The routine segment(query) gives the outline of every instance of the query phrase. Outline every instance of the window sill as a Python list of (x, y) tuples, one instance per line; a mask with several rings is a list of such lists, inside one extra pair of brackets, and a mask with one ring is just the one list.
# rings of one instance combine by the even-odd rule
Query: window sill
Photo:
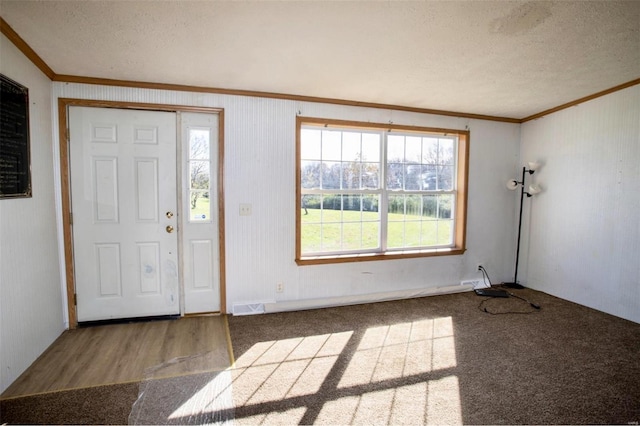
[(410, 250), (381, 253), (354, 254), (321, 256), (315, 256), (301, 257), (296, 259), (296, 263), (300, 266), (326, 264), (369, 261), (390, 260), (438, 256), (461, 255), (465, 252), (465, 248), (457, 248), (444, 248), (424, 250)]

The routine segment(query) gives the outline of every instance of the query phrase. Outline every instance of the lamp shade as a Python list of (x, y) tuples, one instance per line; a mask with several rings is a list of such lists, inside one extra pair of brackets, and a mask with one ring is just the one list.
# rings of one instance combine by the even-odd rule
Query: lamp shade
[(518, 181), (517, 181), (513, 179), (509, 179), (511, 180), (507, 181), (506, 186), (509, 190), (513, 190), (517, 189), (519, 185)]
[(534, 171), (535, 171), (542, 165), (538, 162), (537, 161), (533, 162), (528, 162), (528, 166), (529, 170)]
[(539, 185), (535, 184), (533, 184), (529, 186), (529, 190), (528, 193), (532, 195), (535, 195), (541, 192), (542, 190), (542, 189)]

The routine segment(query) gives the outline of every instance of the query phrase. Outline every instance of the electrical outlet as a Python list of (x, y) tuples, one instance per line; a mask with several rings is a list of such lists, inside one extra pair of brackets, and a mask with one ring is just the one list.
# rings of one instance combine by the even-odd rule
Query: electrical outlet
[(478, 263), (476, 269), (477, 271), (481, 271), (482, 267), (483, 267), (482, 263)]
[(250, 216), (252, 213), (252, 208), (251, 204), (243, 203), (239, 205), (239, 215), (242, 216)]
[(486, 286), (483, 279), (474, 279), (472, 280), (465, 280), (461, 281), (461, 285), (472, 285), (474, 289), (483, 288), (487, 287)]
[(276, 292), (278, 293), (282, 293), (284, 290), (284, 283), (282, 282), (278, 282), (276, 285)]

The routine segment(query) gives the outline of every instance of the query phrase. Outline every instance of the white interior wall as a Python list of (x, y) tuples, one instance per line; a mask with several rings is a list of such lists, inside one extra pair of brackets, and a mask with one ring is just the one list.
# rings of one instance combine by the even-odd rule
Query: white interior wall
[[(139, 102), (225, 108), (225, 165), (224, 188), (225, 193), (226, 289), (228, 310), (237, 303), (319, 300), (348, 295), (369, 295), (377, 293), (458, 285), (461, 279), (478, 278), (476, 266), (479, 261), (486, 266), (494, 281), (507, 280), (512, 265), (515, 243), (513, 236), (515, 207), (511, 193), (504, 188), (504, 182), (516, 169), (519, 146), (519, 125), (478, 120), (367, 108), (236, 96), (60, 83), (54, 83), (54, 97)], [(468, 250), (464, 255), (413, 259), (311, 266), (297, 266), (295, 261), (295, 115), (318, 117), (460, 129), (469, 128), (471, 133), (467, 243)], [(253, 215), (239, 216), (240, 203), (251, 203)], [(276, 293), (276, 282), (284, 282), (284, 292)]]
[(0, 391), (1, 393), (64, 331), (58, 251), (58, 234), (56, 230), (56, 212), (54, 201), (51, 101), (51, 81), (22, 54), (5, 36), (0, 35), (0, 72), (23, 85), (29, 89), (30, 148), (33, 198), (0, 199)]
[(521, 147), (523, 161), (540, 160), (544, 165), (532, 178), (544, 187), (544, 192), (525, 202), (523, 233), (523, 279), (529, 287), (636, 322), (640, 322), (640, 84), (523, 124)]

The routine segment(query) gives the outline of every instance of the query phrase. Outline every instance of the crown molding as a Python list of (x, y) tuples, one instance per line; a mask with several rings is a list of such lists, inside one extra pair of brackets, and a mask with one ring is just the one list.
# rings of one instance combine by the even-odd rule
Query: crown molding
[(56, 74), (25, 41), (24, 41), (2, 17), (0, 17), (0, 32), (4, 35), (39, 69), (51, 80), (53, 80)]
[(486, 120), (513, 123), (519, 123), (520, 119), (512, 118), (477, 114), (395, 105), (330, 98), (296, 95), (268, 92), (195, 86), (160, 83), (110, 79), (56, 74), (53, 80), (59, 82), (89, 84), (111, 86), (164, 90), (206, 93), (264, 98), (341, 105), (412, 112), (418, 113)]
[(528, 122), (559, 111), (565, 109), (569, 108), (588, 101), (622, 90), (635, 85), (640, 84), (640, 78), (624, 83), (602, 91), (593, 94), (561, 105), (524, 118), (520, 120), (521, 123)]

